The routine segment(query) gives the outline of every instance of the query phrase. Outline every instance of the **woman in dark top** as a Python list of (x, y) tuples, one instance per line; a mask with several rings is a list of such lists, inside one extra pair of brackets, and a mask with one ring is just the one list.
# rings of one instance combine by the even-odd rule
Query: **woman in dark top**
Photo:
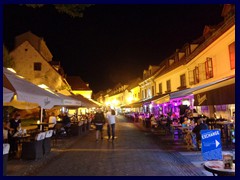
[(18, 132), (18, 128), (21, 128), (21, 125), (20, 114), (16, 113), (12, 119), (10, 121), (10, 129), (14, 129), (12, 130), (14, 131), (10, 132), (9, 133), (8, 139), (9, 137), (10, 150), (9, 155), (10, 153), (10, 157), (14, 157), (15, 156), (17, 151), (18, 151), (18, 145), (16, 139), (13, 137), (16, 132)]

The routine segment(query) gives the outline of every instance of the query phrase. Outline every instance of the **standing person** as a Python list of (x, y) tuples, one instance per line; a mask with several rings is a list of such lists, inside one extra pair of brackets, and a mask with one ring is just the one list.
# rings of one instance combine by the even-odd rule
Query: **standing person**
[(97, 112), (96, 112), (94, 117), (93, 120), (94, 125), (95, 123), (96, 129), (96, 140), (98, 143), (99, 134), (100, 132), (101, 138), (102, 140), (103, 138), (103, 133), (102, 128), (103, 130), (103, 126), (105, 123), (105, 118), (103, 113), (101, 109), (99, 108), (97, 108)]
[(116, 118), (116, 114), (114, 110), (109, 107), (108, 111), (106, 115), (108, 125), (107, 126), (108, 140), (110, 140), (112, 134), (112, 141), (114, 141), (115, 135), (115, 128)]
[(65, 130), (68, 135), (70, 134), (70, 131), (71, 121), (69, 117), (67, 112), (65, 112), (62, 118), (62, 123)]
[(14, 135), (18, 130), (18, 128), (21, 128), (21, 124), (20, 115), (19, 113), (16, 113), (12, 119), (10, 121), (10, 128), (14, 129), (14, 133), (13, 131)]
[(192, 132), (195, 133), (196, 137), (196, 142), (194, 142), (196, 147), (199, 149), (202, 147), (200, 147), (201, 139), (201, 130), (207, 130), (208, 128), (207, 124), (204, 123), (202, 118), (198, 119), (197, 125), (193, 128)]
[(54, 123), (53, 124), (49, 124), (48, 128), (49, 126), (49, 129), (53, 129), (55, 126), (57, 122), (56, 116), (55, 116), (54, 112), (52, 112), (50, 117), (49, 118), (48, 122), (50, 123)]
[(64, 127), (70, 127), (71, 125), (71, 121), (69, 117), (68, 118), (68, 114), (69, 113), (65, 112), (62, 118), (62, 122)]
[(12, 130), (8, 137), (9, 139), (10, 148), (10, 152), (9, 153), (11, 158), (13, 158), (16, 154), (18, 150), (18, 145), (16, 139), (13, 137), (16, 132), (19, 132), (17, 131), (21, 128), (21, 124), (20, 115), (21, 114), (17, 113), (12, 117), (14, 118), (10, 119), (10, 129)]

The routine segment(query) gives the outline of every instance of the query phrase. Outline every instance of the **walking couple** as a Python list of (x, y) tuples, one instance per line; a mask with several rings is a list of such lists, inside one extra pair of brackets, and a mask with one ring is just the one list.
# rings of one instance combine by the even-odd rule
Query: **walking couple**
[(115, 111), (109, 107), (108, 107), (106, 115), (104, 115), (104, 114), (100, 108), (98, 108), (93, 120), (94, 125), (95, 123), (96, 129), (96, 141), (98, 141), (100, 135), (102, 140), (103, 138), (103, 130), (102, 132), (103, 127), (107, 119), (107, 129), (108, 139), (109, 141), (111, 137), (113, 142), (114, 141), (115, 135), (115, 128), (116, 118)]

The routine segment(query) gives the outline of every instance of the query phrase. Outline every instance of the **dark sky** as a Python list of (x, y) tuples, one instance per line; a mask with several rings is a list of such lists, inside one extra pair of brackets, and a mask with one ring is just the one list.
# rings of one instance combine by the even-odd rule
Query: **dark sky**
[(164, 4), (142, 5), (102, 5), (98, 4), (90, 7), (84, 11), (84, 18), (73, 18), (65, 14), (58, 13), (51, 5), (36, 9), (17, 5), (4, 5), (3, 24), (3, 40), (8, 49), (12, 50), (15, 36), (30, 30), (39, 37), (43, 37), (49, 49), (53, 55), (53, 60), (60, 61), (66, 74), (69, 75), (79, 75), (84, 81), (89, 83), (94, 93), (112, 87), (120, 82), (126, 82), (137, 77), (142, 77), (143, 70), (148, 68), (149, 65), (158, 65), (163, 60), (169, 56), (177, 49), (181, 48), (186, 43), (194, 40), (201, 36), (205, 25), (215, 25), (222, 21), (221, 13), (223, 5), (216, 4), (212, 5), (202, 4), (185, 5), (187, 4), (171, 5)]

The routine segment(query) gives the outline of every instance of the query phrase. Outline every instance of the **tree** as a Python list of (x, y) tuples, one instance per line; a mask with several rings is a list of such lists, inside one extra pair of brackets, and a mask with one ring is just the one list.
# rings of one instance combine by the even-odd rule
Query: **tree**
[(3, 67), (10, 67), (10, 68), (14, 67), (14, 62), (12, 57), (10, 56), (8, 51), (6, 47), (5, 46), (4, 44), (3, 46)]
[[(57, 11), (61, 13), (65, 13), (71, 16), (72, 17), (83, 17), (83, 13), (85, 9), (86, 8), (92, 6), (92, 4), (53, 4), (53, 5)], [(26, 4), (26, 6), (34, 8), (40, 8), (44, 6), (44, 4)]]

